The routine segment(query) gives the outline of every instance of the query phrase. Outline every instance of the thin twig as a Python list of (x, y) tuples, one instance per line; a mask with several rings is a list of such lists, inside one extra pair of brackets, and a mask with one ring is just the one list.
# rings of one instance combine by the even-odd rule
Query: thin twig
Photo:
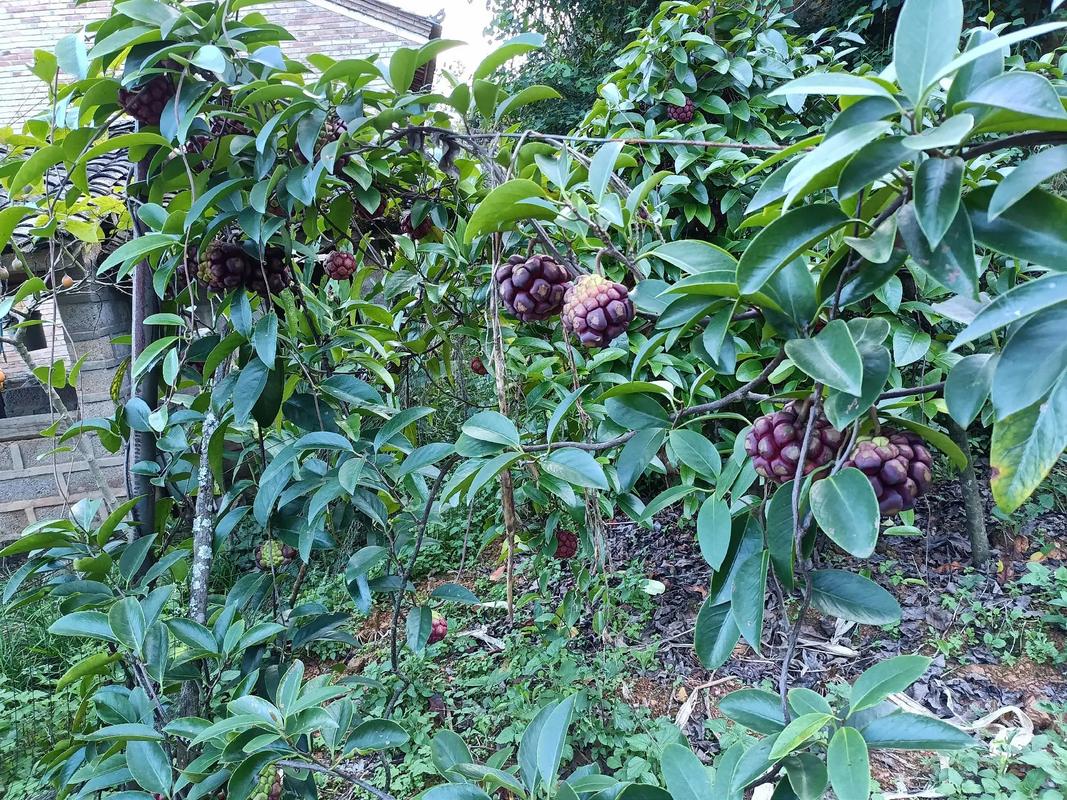
[[(730, 393), (717, 400), (694, 406), (684, 408), (672, 415), (671, 422), (675, 423), (691, 417), (714, 412), (748, 397), (751, 390), (763, 384), (784, 359), (784, 352), (780, 352), (772, 361), (768, 363), (757, 377)], [(523, 446), (523, 451), (528, 453), (545, 451), (554, 448), (571, 448), (594, 452), (608, 450), (624, 444), (636, 435), (638, 431), (631, 431), (603, 442), (580, 442), (568, 441)]]

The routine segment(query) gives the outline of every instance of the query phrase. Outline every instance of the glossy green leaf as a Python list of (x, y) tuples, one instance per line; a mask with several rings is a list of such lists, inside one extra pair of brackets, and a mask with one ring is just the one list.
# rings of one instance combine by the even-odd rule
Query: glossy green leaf
[(976, 419), (989, 395), (997, 360), (995, 354), (981, 353), (965, 357), (954, 365), (949, 373), (944, 391), (944, 398), (950, 415), (961, 427), (966, 428)]
[(1056, 464), (1067, 445), (1067, 376), (1062, 376), (1046, 399), (994, 423), (990, 453), (991, 475), (990, 479), (993, 496), (1000, 508), (1006, 513), (1011, 513), (1021, 506), (1037, 488)]
[(725, 501), (715, 496), (708, 496), (701, 505), (697, 518), (697, 539), (702, 556), (713, 570), (719, 570), (727, 555), (731, 539), (732, 519), (729, 509)]
[(813, 713), (828, 714), (833, 714), (831, 706), (824, 696), (810, 689), (802, 687), (794, 687), (788, 691), (787, 698), (789, 707), (792, 713), (797, 716)]
[(927, 90), (937, 78), (939, 72), (949, 64), (955, 56), (962, 32), (963, 18), (963, 0), (906, 0), (898, 18), (893, 47), (893, 60), (898, 82), (906, 95), (915, 104), (920, 103)]
[(669, 433), (669, 443), (682, 463), (692, 469), (703, 478), (713, 483), (722, 469), (721, 458), (715, 446), (705, 437), (697, 431), (688, 429), (675, 429)]
[(870, 795), (870, 783), (871, 777), (867, 744), (860, 732), (853, 728), (845, 726), (838, 729), (831, 740), (827, 752), (827, 768), (829, 780), (836, 796), (840, 800), (867, 800)]
[(987, 335), (1000, 328), (1019, 321), (1042, 310), (1067, 302), (1067, 280), (1061, 275), (1053, 273), (1037, 279), (1022, 283), (995, 298), (979, 312), (963, 331), (957, 336), (950, 346), (952, 350)]
[(362, 753), (376, 752), (400, 747), (407, 743), (410, 737), (402, 727), (394, 721), (383, 719), (368, 719), (357, 726), (352, 732), (346, 744), (346, 748), (350, 750), (354, 749)]
[(694, 635), (694, 649), (699, 659), (706, 669), (713, 670), (725, 663), (730, 657), (740, 638), (740, 633), (733, 619), (729, 603), (725, 602), (715, 605), (710, 598), (703, 603), (697, 617)]
[(625, 492), (630, 490), (648, 467), (659, 451), (666, 436), (666, 431), (662, 429), (647, 429), (638, 432), (625, 444), (617, 459), (615, 464), (621, 490)]
[(752, 294), (760, 290), (774, 273), (824, 237), (846, 224), (848, 220), (836, 205), (824, 204), (814, 204), (793, 209), (764, 228), (749, 244), (737, 265), (737, 283), (742, 294)]
[(629, 394), (610, 398), (605, 403), (608, 416), (614, 423), (628, 429), (637, 431), (652, 428), (665, 428), (670, 425), (670, 421), (662, 405), (649, 395), (645, 394)]
[(661, 766), (666, 787), (672, 800), (705, 800), (712, 796), (712, 780), (708, 769), (689, 748), (678, 744), (671, 743), (666, 745), (661, 756)]
[(545, 198), (545, 194), (539, 185), (527, 179), (514, 179), (495, 188), (480, 202), (473, 212), (467, 224), (464, 236), (467, 243), (472, 242), (478, 235), (507, 229), (514, 223), (523, 219), (553, 219), (556, 215), (555, 209)]
[(874, 707), (891, 694), (904, 691), (925, 673), (931, 662), (931, 658), (915, 655), (901, 655), (878, 663), (866, 670), (856, 679), (851, 688), (849, 714), (853, 715), (862, 710)]
[(993, 220), (1040, 185), (1056, 175), (1067, 170), (1067, 144), (1038, 152), (1021, 162), (1004, 177), (996, 187), (991, 197), (987, 211), (989, 219)]
[(928, 750), (941, 751), (963, 749), (977, 745), (974, 739), (956, 727), (939, 719), (929, 716), (910, 713), (901, 711), (875, 718), (861, 729), (862, 737), (869, 748), (876, 749)]
[(463, 433), (477, 440), (516, 447), (520, 444), (519, 433), (513, 421), (496, 411), (482, 411), (469, 418), (461, 427)]
[(818, 72), (795, 79), (773, 89), (767, 96), (816, 95), (851, 97), (879, 96), (892, 99), (892, 94), (881, 83), (868, 77), (841, 72)]
[(173, 778), (173, 772), (168, 755), (156, 741), (132, 740), (126, 744), (126, 762), (134, 779), (145, 791), (166, 795), (170, 794)]
[(947, 158), (928, 158), (921, 164), (916, 172), (914, 183), (914, 207), (917, 220), (931, 248), (937, 248), (955, 218), (960, 204), (963, 182), (964, 162), (961, 157)]
[(552, 787), (555, 785), (572, 718), (575, 697), (572, 695), (559, 702), (552, 710), (544, 722), (539, 734), (536, 750), (537, 771), (544, 786)]
[(869, 480), (860, 470), (850, 467), (813, 484), (810, 494), (812, 511), (817, 522), (830, 539), (847, 552), (859, 558), (869, 557), (873, 553), (877, 540), (879, 525), (879, 515), (878, 502)]
[(523, 33), (504, 42), (483, 58), (473, 72), (473, 77), (477, 79), (484, 79), (491, 75), (501, 66), (509, 60), (518, 56), (540, 48), (544, 45), (545, 37), (539, 33)]
[(750, 556), (739, 566), (733, 584), (731, 595), (731, 609), (734, 621), (739, 631), (757, 655), (762, 655), (761, 637), (762, 633), (766, 588), (769, 565), (769, 551), (765, 549)]
[(428, 606), (414, 606), (408, 613), (406, 619), (406, 641), (409, 649), (415, 653), (421, 653), (425, 648), (431, 633), (432, 621), (432, 612)]
[(891, 136), (871, 143), (852, 156), (841, 172), (838, 178), (838, 194), (841, 199), (851, 198), (875, 182), (884, 178), (904, 163), (913, 160), (916, 156), (915, 152), (904, 144), (904, 136)]
[(791, 787), (799, 800), (821, 800), (825, 792), (828, 782), (827, 770), (824, 761), (816, 755), (809, 753), (800, 753), (784, 759), (783, 764)]
[(898, 623), (901, 617), (901, 609), (895, 598), (884, 589), (869, 579), (854, 573), (837, 569), (822, 569), (811, 572), (812, 588), (812, 605), (822, 613), (865, 624), (884, 625)]
[(589, 452), (572, 448), (553, 451), (547, 458), (540, 460), (541, 467), (549, 474), (580, 487), (606, 490), (608, 486), (602, 467)]
[(794, 588), (795, 529), (792, 507), (792, 497), (793, 481), (789, 480), (776, 489), (767, 505), (765, 514), (766, 522), (766, 534), (771, 563), (776, 576), (786, 590), (790, 591)]
[(943, 286), (957, 293), (977, 299), (979, 274), (975, 257), (974, 236), (971, 224), (972, 217), (960, 209), (937, 247), (931, 248), (919, 226), (914, 203), (908, 203), (898, 213), (898, 230), (916, 266)]
[(845, 322), (838, 319), (830, 322), (815, 337), (808, 339), (795, 339), (786, 343), (785, 350), (791, 361), (806, 374), (824, 385), (858, 396), (862, 391), (863, 369), (862, 360)]
[(790, 721), (788, 725), (780, 732), (770, 753), (772, 759), (777, 760), (789, 755), (813, 738), (834, 718), (832, 714), (814, 712), (801, 715)]
[(894, 364), (899, 368), (912, 364), (924, 358), (929, 351), (932, 340), (930, 335), (905, 324), (898, 327), (894, 330), (892, 343)]
[(727, 251), (711, 243), (698, 240), (688, 240), (682, 239), (666, 243), (648, 252), (648, 256), (653, 256), (677, 267), (691, 276), (720, 273), (728, 274), (736, 271), (737, 259)]
[(1067, 227), (1061, 223), (1067, 216), (1067, 200), (1040, 189), (1033, 191), (991, 220), (987, 211), (993, 190), (990, 186), (970, 192), (965, 198), (965, 202), (975, 239), (979, 243), (998, 252), (1061, 271), (1067, 263)]
[(990, 80), (973, 90), (957, 108), (975, 108), (999, 112), (1005, 110), (1027, 117), (1067, 121), (1067, 112), (1064, 108), (1055, 89), (1049, 80), (1036, 72), (1011, 71)]
[(837, 391), (831, 391), (824, 402), (824, 411), (833, 426), (839, 430), (843, 430), (873, 406), (882, 391), (889, 376), (892, 366), (890, 355), (887, 349), (879, 344), (861, 347), (860, 352), (863, 368), (862, 389), (859, 396)]
[(719, 704), (719, 711), (729, 719), (755, 732), (769, 735), (780, 732), (785, 726), (781, 701), (777, 694), (761, 689), (742, 689), (730, 693), (723, 697)]
[(1060, 305), (1030, 317), (1013, 330), (995, 365), (990, 396), (997, 419), (1001, 420), (1040, 401), (1062, 377), (1067, 358), (1067, 305)]

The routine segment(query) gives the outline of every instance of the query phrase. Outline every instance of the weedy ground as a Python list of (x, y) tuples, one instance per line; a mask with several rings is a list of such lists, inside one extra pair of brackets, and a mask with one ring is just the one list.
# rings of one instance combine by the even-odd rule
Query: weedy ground
[[(542, 703), (579, 691), (585, 700), (563, 760), (573, 766), (592, 762), (629, 780), (655, 782), (659, 751), (682, 730), (708, 762), (740, 734), (715, 711), (716, 698), (743, 685), (771, 685), (776, 664), (740, 646), (728, 664), (712, 675), (700, 666), (691, 649), (693, 623), (708, 580), (689, 525), (666, 512), (652, 529), (642, 529), (622, 519), (608, 521), (608, 593), (588, 591), (594, 580), (578, 571), (583, 556), (566, 565), (521, 551), (517, 560), (515, 617), (506, 619), (495, 497), (484, 495), (472, 511), (453, 509), (433, 528), (413, 576), (425, 595), (441, 582), (461, 582), (484, 604), (442, 606), (449, 622), (449, 637), (417, 656), (405, 652), (400, 669), (406, 678), (394, 715), (413, 737), (398, 760), (388, 765), (391, 792), (409, 798), (436, 780), (428, 743), (442, 725), (460, 731), (480, 759), (502, 748), (516, 748), (520, 734)], [(925, 537), (884, 537), (873, 563), (874, 578), (895, 593), (905, 610), (901, 624), (887, 628), (845, 627), (812, 614), (805, 628), (795, 681), (827, 691), (880, 659), (903, 652), (920, 652), (936, 657), (932, 671), (911, 690), (914, 698), (941, 716), (973, 720), (1004, 705), (1018, 705), (1035, 724), (1034, 735), (990, 749), (975, 749), (941, 760), (925, 754), (894, 756), (874, 768), (886, 791), (935, 789), (941, 796), (995, 800), (1067, 798), (1067, 468), (1061, 467), (1027, 506), (1009, 518), (990, 513), (988, 524), (997, 550), (988, 572), (970, 568), (956, 484), (943, 480), (913, 520)], [(37, 605), (0, 611), (0, 785), (7, 800), (44, 797), (37, 765), (75, 713), (70, 690), (52, 695), (43, 690), (85, 654), (46, 634), (55, 609)], [(359, 682), (368, 715), (383, 712), (396, 684), (388, 663), (390, 610), (380, 605), (365, 617), (355, 612), (341, 576), (349, 550), (360, 545), (358, 532), (331, 558), (317, 560), (305, 579), (299, 600), (354, 615), (344, 629), (358, 644), (319, 641), (298, 654), (312, 671)], [(219, 587), (249, 566), (254, 544), (239, 538), (215, 566)]]

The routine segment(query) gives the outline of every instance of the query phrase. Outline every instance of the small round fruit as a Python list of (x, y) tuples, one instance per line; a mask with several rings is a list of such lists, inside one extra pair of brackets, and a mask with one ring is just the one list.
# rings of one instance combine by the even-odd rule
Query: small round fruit
[(214, 242), (208, 246), (201, 259), (197, 273), (198, 279), (212, 291), (222, 293), (244, 285), (252, 269), (253, 260), (239, 244), (224, 242)]
[(5, 281), (9, 279), (10, 275), (9, 271), (7, 268), (0, 266), (0, 281)]
[(578, 537), (574, 532), (563, 530), (556, 532), (556, 548), (554, 556), (557, 560), (564, 561), (569, 560), (577, 554), (578, 550)]
[(165, 107), (177, 91), (173, 80), (169, 74), (157, 74), (139, 86), (131, 89), (123, 88), (118, 91), (118, 102), (125, 112), (143, 125), (158, 125)]
[(72, 288), (74, 285), (74, 279), (69, 275), (65, 274), (61, 280), (61, 284), (63, 288), (68, 289)]
[(569, 273), (551, 257), (544, 255), (533, 255), (528, 258), (521, 255), (513, 255), (495, 271), (494, 276), (502, 301), (509, 312), (522, 322), (544, 320), (560, 312), (567, 290), (571, 286)]
[(928, 491), (932, 483), (932, 456), (924, 441), (917, 434), (910, 432), (885, 431), (881, 436), (860, 438), (844, 467), (856, 467), (866, 475), (874, 490), (882, 516), (893, 516), (901, 511), (914, 509), (916, 499)]
[(447, 620), (435, 610), (432, 614), (431, 631), (428, 640), (428, 644), (434, 644), (441, 641), (446, 637), (448, 630)]
[(416, 240), (420, 240), (430, 235), (434, 228), (433, 222), (428, 213), (417, 225), (414, 224), (411, 212), (409, 211), (402, 216), (400, 225), (402, 233)]
[(582, 345), (589, 347), (605, 347), (627, 329), (635, 314), (634, 305), (625, 286), (593, 273), (579, 277), (565, 294), (562, 316), (564, 329), (578, 338)]
[(280, 569), (292, 560), (292, 556), (286, 554), (286, 546), (280, 542), (275, 540), (267, 540), (262, 544), (257, 552), (256, 558), (256, 562), (260, 569), (267, 571)]
[(337, 280), (345, 280), (351, 277), (356, 270), (356, 261), (355, 256), (351, 253), (337, 251), (333, 251), (327, 258), (325, 265), (326, 274), (332, 279)]
[(686, 98), (684, 104), (680, 106), (674, 105), (668, 105), (667, 110), (667, 114), (670, 119), (683, 123), (688, 123), (693, 120), (695, 112), (695, 104), (691, 98)]
[[(757, 473), (770, 480), (783, 483), (795, 477), (806, 426), (807, 418), (800, 419), (800, 407), (792, 401), (781, 410), (757, 419), (745, 440), (745, 450), (753, 459)], [(829, 463), (835, 456), (842, 443), (842, 433), (831, 426), (828, 419), (820, 412), (812, 432), (803, 472), (805, 476)]]
[(279, 294), (291, 283), (292, 279), (287, 256), (284, 249), (280, 247), (267, 247), (264, 252), (264, 262), (253, 262), (251, 270), (248, 277), (247, 288), (265, 297), (271, 294)]
[(480, 358), (476, 357), (471, 361), (470, 365), (471, 371), (480, 376), (484, 376), (488, 374), (488, 371)]

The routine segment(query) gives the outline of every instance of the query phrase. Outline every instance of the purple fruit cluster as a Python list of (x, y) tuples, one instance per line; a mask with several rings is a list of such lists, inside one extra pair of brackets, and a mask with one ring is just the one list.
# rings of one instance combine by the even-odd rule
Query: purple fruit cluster
[(924, 494), (929, 490), (932, 480), (932, 455), (920, 436), (910, 432), (887, 432), (883, 435), (861, 440), (857, 444), (845, 466), (858, 468), (867, 476), (877, 497), (882, 516), (889, 516), (914, 508), (916, 498)]
[(249, 289), (264, 297), (281, 292), (293, 281), (285, 251), (279, 247), (269, 247), (265, 249), (263, 263), (254, 261), (251, 275), (247, 285)]
[(170, 100), (175, 94), (175, 84), (169, 74), (158, 74), (139, 86), (131, 89), (123, 88), (118, 91), (118, 103), (126, 113), (143, 125), (159, 125), (163, 111)]
[(428, 215), (421, 220), (416, 226), (413, 221), (411, 212), (406, 212), (401, 218), (400, 226), (402, 233), (416, 240), (420, 240), (428, 236), (433, 230), (434, 226), (431, 217)]
[(583, 346), (590, 347), (605, 347), (627, 329), (635, 314), (634, 305), (625, 286), (598, 275), (592, 274), (579, 277), (565, 294), (562, 315), (562, 319), (565, 330), (576, 335)]
[(574, 532), (564, 530), (556, 532), (556, 548), (554, 556), (557, 560), (564, 561), (569, 560), (577, 554), (578, 550), (578, 537)]
[(338, 251), (334, 251), (329, 254), (325, 263), (325, 270), (328, 276), (335, 280), (347, 280), (356, 270), (356, 259), (352, 253)]
[(441, 615), (435, 611), (432, 614), (431, 631), (428, 640), (428, 644), (434, 644), (442, 640), (446, 637), (448, 630), (447, 620)]
[(238, 243), (214, 242), (207, 248), (200, 262), (197, 274), (200, 281), (213, 291), (221, 293), (244, 285), (251, 270), (252, 259)]
[(513, 255), (496, 270), (494, 277), (502, 300), (509, 313), (523, 322), (544, 320), (558, 313), (563, 306), (565, 294), (570, 285), (568, 272), (551, 257), (543, 255), (533, 255), (528, 258), (521, 255)]
[[(791, 401), (782, 410), (757, 418), (745, 441), (745, 450), (753, 459), (756, 472), (770, 480), (783, 483), (795, 477), (806, 427), (806, 416), (802, 419), (799, 405)], [(829, 420), (820, 413), (815, 422), (807, 451), (803, 472), (805, 476), (829, 463), (835, 456), (842, 443), (842, 433), (831, 426)]]
[(282, 291), (292, 280), (285, 251), (278, 247), (267, 247), (262, 262), (252, 256), (238, 243), (214, 242), (206, 250), (200, 262), (197, 272), (198, 279), (211, 290), (220, 293), (243, 286), (264, 296)]
[(691, 98), (686, 98), (685, 103), (680, 106), (667, 104), (667, 116), (672, 120), (683, 123), (688, 123), (693, 120), (695, 113), (695, 104)]

